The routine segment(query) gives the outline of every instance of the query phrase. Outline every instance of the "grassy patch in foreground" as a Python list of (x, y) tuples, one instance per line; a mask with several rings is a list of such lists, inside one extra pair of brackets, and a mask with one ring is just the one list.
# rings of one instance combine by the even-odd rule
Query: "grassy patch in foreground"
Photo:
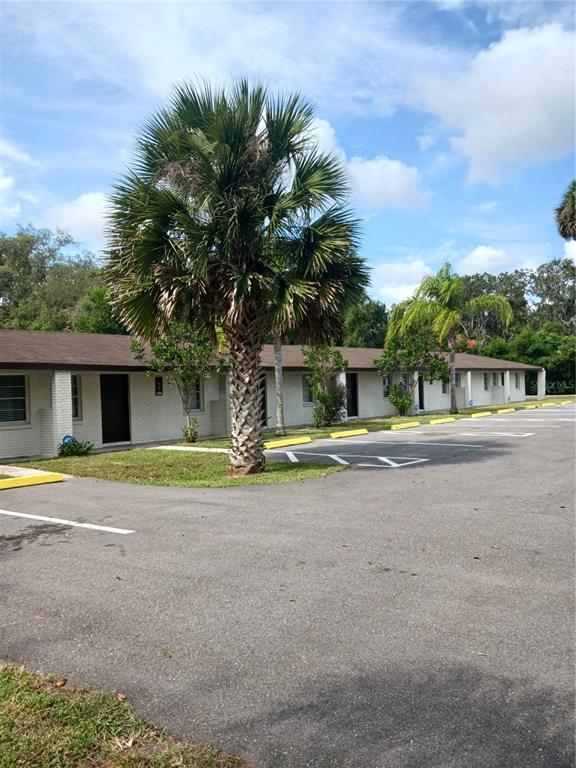
[(137, 484), (190, 487), (220, 487), (292, 482), (327, 475), (343, 469), (343, 467), (303, 463), (268, 462), (265, 473), (240, 477), (227, 477), (227, 455), (221, 454), (160, 450), (135, 449), (137, 450), (95, 454), (81, 457), (68, 457), (19, 463), (19, 466), (26, 466), (78, 476), (86, 476)]
[(0, 480), (8, 479), (12, 479), (12, 476), (10, 475), (0, 473)]
[(69, 690), (57, 687), (51, 679), (11, 665), (0, 664), (0, 768), (76, 768), (83, 766), (118, 768), (168, 768), (175, 765), (181, 768), (249, 768), (248, 764), (239, 758), (230, 757), (211, 747), (179, 744), (164, 731), (158, 731), (135, 717), (128, 703), (111, 695), (78, 688)]

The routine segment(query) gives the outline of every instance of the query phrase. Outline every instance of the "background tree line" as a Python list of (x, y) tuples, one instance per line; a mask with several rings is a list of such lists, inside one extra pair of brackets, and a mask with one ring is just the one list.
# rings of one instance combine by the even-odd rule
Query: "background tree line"
[[(0, 234), (0, 327), (14, 329), (68, 331), (100, 333), (125, 333), (123, 326), (114, 319), (104, 283), (103, 273), (94, 254), (79, 249), (67, 232), (21, 227), (14, 235)], [(572, 259), (554, 259), (534, 269), (520, 269), (495, 275), (484, 273), (462, 276), (466, 300), (489, 294), (498, 294), (507, 298), (513, 310), (513, 321), (506, 329), (490, 314), (480, 318), (459, 339), (459, 349), (478, 354), (524, 362), (546, 367), (548, 374), (548, 391), (552, 393), (573, 392), (575, 386), (574, 363), (575, 358), (576, 268)], [(334, 339), (335, 344), (344, 346), (382, 348), (388, 327), (390, 312), (384, 304), (367, 296), (348, 309), (344, 318), (342, 334)]]

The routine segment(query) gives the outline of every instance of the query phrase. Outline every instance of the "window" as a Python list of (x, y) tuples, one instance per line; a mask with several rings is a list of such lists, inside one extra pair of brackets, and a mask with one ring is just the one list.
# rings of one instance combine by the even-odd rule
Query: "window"
[(498, 374), (495, 372), (493, 372), (492, 377), (492, 385), (494, 386), (498, 386)]
[(25, 375), (0, 375), (0, 423), (7, 423), (26, 422), (28, 413), (27, 394), (27, 384)]
[(449, 382), (443, 380), (442, 383), (442, 394), (446, 395), (449, 391)]
[(218, 374), (218, 400), (226, 400), (226, 386), (227, 382), (225, 374)]
[(80, 420), (82, 417), (81, 388), (80, 377), (79, 375), (71, 375), (71, 385), (72, 407), (72, 415), (73, 419)]
[(384, 375), (386, 376), (383, 376), (383, 397), (387, 399), (390, 395), (390, 378), (388, 375)]
[(310, 381), (310, 376), (306, 375), (302, 377), (303, 405), (313, 405), (313, 395), (311, 386)]
[(515, 372), (514, 375), (515, 388), (518, 389), (520, 388), (520, 374), (517, 372)]
[(501, 372), (500, 376), (501, 378), (501, 386), (504, 386), (505, 381), (505, 377), (504, 372)]
[(485, 391), (489, 391), (490, 387), (490, 381), (489, 374), (485, 371), (483, 375), (484, 383), (484, 389)]
[(455, 377), (455, 384), (456, 388), (460, 388), (461, 386), (461, 374), (458, 372), (456, 372)]
[(202, 410), (202, 403), (203, 397), (202, 386), (202, 382), (200, 378), (196, 378), (188, 388), (187, 395), (189, 406), (191, 410), (199, 411)]

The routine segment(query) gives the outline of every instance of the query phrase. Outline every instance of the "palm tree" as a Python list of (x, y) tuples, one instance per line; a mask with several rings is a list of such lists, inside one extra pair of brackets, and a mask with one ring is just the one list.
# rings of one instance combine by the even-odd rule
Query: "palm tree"
[(559, 235), (567, 240), (576, 239), (576, 180), (573, 180), (569, 185), (564, 195), (561, 203), (555, 210), (555, 219)]
[(509, 325), (512, 319), (512, 310), (508, 301), (504, 296), (493, 294), (486, 294), (465, 301), (463, 281), (454, 271), (449, 263), (445, 263), (435, 275), (425, 277), (415, 292), (413, 297), (395, 306), (392, 311), (386, 341), (415, 330), (431, 329), (439, 345), (447, 349), (451, 373), (450, 384), (451, 413), (458, 413), (456, 394), (456, 377), (455, 354), (456, 341), (459, 331), (466, 331), (468, 323), (473, 323), (476, 317), (490, 313), (505, 326)]
[(276, 334), (273, 340), (274, 362), (275, 385), (276, 418), (275, 435), (282, 436), (286, 435), (284, 415), (283, 380), (282, 351), (282, 337)]
[(358, 224), (345, 206), (348, 190), (344, 172), (336, 156), (318, 151), (312, 132), (313, 108), (299, 94), (272, 97), (263, 86), (251, 86), (243, 79), (228, 89), (213, 89), (209, 84), (179, 84), (168, 106), (150, 119), (140, 134), (134, 169), (117, 184), (111, 199), (107, 280), (116, 314), (134, 335), (149, 339), (163, 335), (171, 322), (185, 320), (213, 337), (220, 327), (228, 343), (231, 409), (231, 446), (228, 471), (233, 474), (255, 473), (264, 470), (261, 415), (262, 377), (259, 360), (264, 338), (306, 326), (308, 335), (317, 340), (330, 339), (340, 327), (341, 307), (360, 296), (369, 279), (365, 266), (356, 251)]

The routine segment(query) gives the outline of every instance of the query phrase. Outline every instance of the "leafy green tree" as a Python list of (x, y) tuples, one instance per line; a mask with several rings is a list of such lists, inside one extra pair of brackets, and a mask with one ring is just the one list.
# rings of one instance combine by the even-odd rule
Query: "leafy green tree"
[(556, 259), (541, 265), (531, 273), (529, 287), (534, 307), (530, 324), (537, 328), (549, 322), (556, 322), (561, 323), (565, 331), (576, 330), (576, 266), (570, 258)]
[(344, 325), (344, 331), (342, 339), (344, 346), (357, 347), (379, 348), (383, 346), (387, 331), (388, 313), (385, 304), (370, 298), (366, 296), (363, 301), (353, 304), (345, 314)]
[(208, 337), (185, 323), (173, 323), (164, 336), (147, 347), (139, 340), (132, 340), (131, 345), (136, 360), (145, 360), (149, 367), (147, 375), (152, 376), (159, 373), (164, 374), (170, 384), (176, 386), (180, 395), (186, 419), (186, 423), (182, 433), (187, 441), (194, 442), (198, 433), (198, 423), (194, 416), (195, 407), (194, 396), (197, 380), (210, 378), (219, 367), (215, 360), (213, 344)]
[(333, 347), (325, 345), (302, 349), (305, 364), (310, 370), (309, 381), (314, 400), (314, 419), (316, 427), (324, 427), (340, 421), (345, 408), (347, 394), (345, 386), (337, 381), (337, 375), (345, 371), (348, 364), (340, 351)]
[(555, 210), (555, 219), (558, 232), (561, 237), (567, 240), (576, 239), (576, 180), (572, 180), (565, 192), (562, 200), (560, 204)]
[(298, 95), (272, 97), (264, 88), (241, 81), (226, 91), (187, 84), (178, 85), (168, 107), (150, 119), (138, 141), (139, 153), (132, 173), (119, 184), (113, 195), (110, 227), (108, 283), (117, 317), (134, 334), (151, 339), (162, 336), (172, 321), (192, 322), (212, 339), (218, 326), (227, 338), (230, 368), (231, 426), (230, 473), (255, 473), (265, 468), (262, 440), (260, 354), (264, 338), (304, 328), (311, 340), (332, 339), (340, 330), (342, 312), (350, 301), (359, 300), (369, 279), (364, 265), (356, 252), (357, 222), (344, 206), (348, 194), (345, 173), (336, 157), (318, 150), (312, 130), (314, 115), (312, 107)]
[(565, 334), (558, 324), (548, 323), (538, 329), (527, 327), (509, 341), (498, 337), (476, 350), (478, 354), (532, 364), (546, 368), (546, 382), (547, 392), (551, 394), (573, 394), (575, 390), (576, 350), (576, 337), (572, 334)]
[[(495, 275), (488, 273), (479, 273), (461, 276), (465, 301), (487, 294), (496, 294), (504, 296), (509, 301), (513, 314), (513, 320), (508, 329), (507, 336), (512, 334), (529, 322), (531, 315), (529, 297), (531, 281), (531, 271), (524, 269), (518, 269), (511, 272), (505, 272)], [(475, 329), (479, 342), (484, 343), (494, 337), (504, 334), (507, 330), (491, 312), (477, 319)]]
[(52, 231), (29, 226), (19, 228), (14, 235), (0, 235), (0, 327), (33, 330), (70, 330), (73, 326), (77, 305), (91, 288), (99, 284), (100, 278), (93, 254), (75, 252), (73, 241), (69, 235), (60, 230)]
[(492, 313), (506, 326), (512, 321), (512, 312), (508, 299), (499, 295), (484, 295), (465, 300), (462, 278), (455, 273), (450, 264), (446, 262), (436, 274), (424, 278), (413, 297), (395, 306), (392, 312), (386, 341), (386, 345), (415, 331), (431, 330), (437, 345), (447, 347), (450, 367), (450, 385), (451, 413), (458, 413), (455, 382), (456, 378), (455, 353), (458, 334), (464, 332), (470, 335), (478, 318), (487, 313)]
[(123, 334), (127, 332), (120, 323), (116, 321), (113, 315), (106, 288), (102, 285), (95, 285), (88, 288), (85, 294), (78, 303), (75, 310), (73, 321), (73, 328), (75, 332), (109, 334)]
[[(401, 375), (404, 382), (403, 389), (411, 401), (403, 406), (408, 407), (413, 402), (415, 389), (418, 383), (417, 378), (413, 375), (416, 371), (425, 379), (432, 381), (450, 381), (450, 367), (444, 355), (437, 351), (437, 341), (429, 331), (417, 329), (409, 333), (403, 334), (397, 334), (390, 338), (384, 348), (382, 355), (375, 361), (378, 372), (383, 376)], [(391, 395), (390, 399), (393, 403), (395, 395)]]

